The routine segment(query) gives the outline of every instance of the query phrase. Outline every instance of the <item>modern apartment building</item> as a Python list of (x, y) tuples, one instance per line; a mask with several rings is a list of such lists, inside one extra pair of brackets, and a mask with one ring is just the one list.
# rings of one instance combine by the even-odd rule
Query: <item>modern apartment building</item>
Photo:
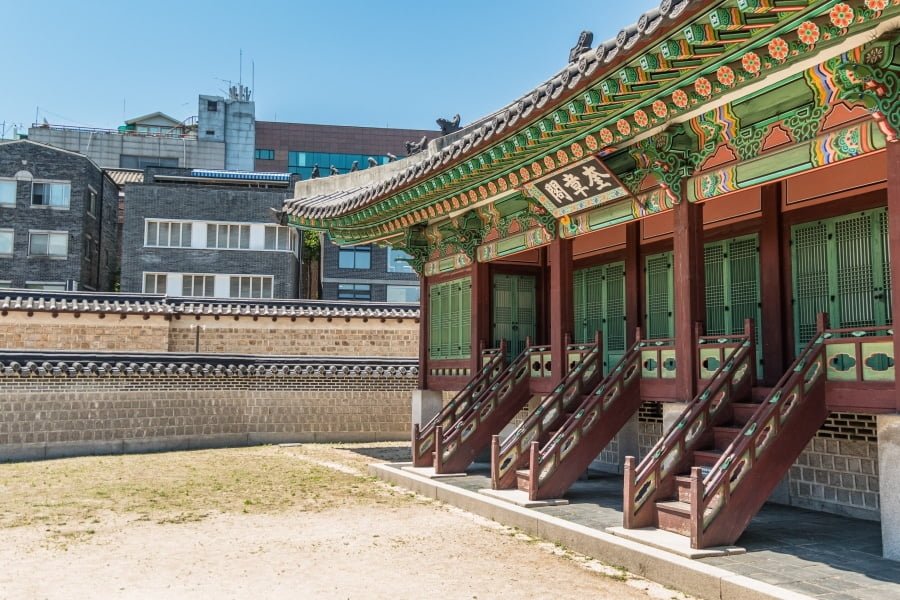
[(24, 288), (59, 291), (74, 290), (112, 291), (117, 273), (116, 232), (116, 213), (118, 190), (114, 182), (91, 160), (83, 155), (29, 140), (0, 142), (0, 288)]
[(287, 174), (151, 167), (144, 170), (143, 182), (125, 184), (125, 216), (122, 240), (122, 291), (158, 293), (179, 296), (233, 298), (299, 298), (299, 235), (296, 230), (278, 224), (278, 213), (285, 198), (290, 196), (295, 176)]
[[(380, 165), (407, 154), (406, 143), (439, 137), (440, 131), (307, 124), (258, 121), (256, 125), (255, 167), (259, 171), (284, 171), (296, 174), (303, 180), (311, 178), (317, 166), (319, 177), (329, 177), (332, 165), (340, 175), (351, 171), (355, 165), (360, 171), (368, 168), (371, 162)], [(366, 300), (400, 302), (419, 302), (418, 280), (413, 270), (402, 260), (406, 256), (401, 252), (373, 245), (343, 248), (323, 239), (320, 265), (321, 295), (323, 299)], [(304, 289), (304, 296), (309, 297), (314, 294)]]
[(28, 139), (85, 154), (103, 168), (118, 168), (141, 169), (150, 166), (238, 170), (253, 171), (253, 154), (255, 134), (255, 105), (250, 99), (250, 90), (242, 86), (236, 86), (230, 89), (228, 97), (199, 95), (197, 115), (181, 121), (159, 112), (131, 119), (115, 130), (36, 124), (28, 130)]

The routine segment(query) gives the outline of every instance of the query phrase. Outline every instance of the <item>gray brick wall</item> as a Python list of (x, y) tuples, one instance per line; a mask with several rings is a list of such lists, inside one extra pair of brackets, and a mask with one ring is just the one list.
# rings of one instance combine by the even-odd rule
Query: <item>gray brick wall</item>
[[(12, 257), (0, 257), (0, 280), (11, 280), (13, 287), (24, 287), (28, 281), (74, 282), (78, 289), (95, 289), (99, 291), (112, 291), (114, 275), (117, 269), (115, 220), (116, 216), (116, 187), (88, 158), (27, 141), (0, 144), (0, 177), (11, 178), (21, 171), (29, 171), (35, 180), (45, 179), (71, 182), (70, 206), (68, 210), (31, 206), (31, 182), (19, 181), (17, 185), (17, 199), (15, 207), (0, 206), (0, 227), (14, 229), (14, 252)], [(66, 259), (28, 256), (29, 230), (65, 231), (69, 234), (68, 254)], [(91, 187), (98, 194), (98, 215), (87, 215), (87, 204)], [(90, 235), (89, 253), (84, 251)]]
[(276, 224), (275, 214), (271, 209), (280, 209), (284, 200), (291, 195), (290, 189), (231, 188), (193, 184), (168, 184), (147, 183), (126, 185), (125, 194), (125, 221), (123, 229), (122, 291), (142, 292), (142, 273), (147, 272), (169, 272), (223, 274), (253, 274), (274, 276), (274, 298), (298, 298), (299, 261), (293, 253), (265, 251), (179, 248), (144, 248), (145, 219), (181, 219)]

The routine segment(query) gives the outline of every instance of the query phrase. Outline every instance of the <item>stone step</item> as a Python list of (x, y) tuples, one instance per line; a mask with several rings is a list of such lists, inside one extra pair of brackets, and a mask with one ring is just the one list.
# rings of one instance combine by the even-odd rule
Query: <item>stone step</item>
[(691, 532), (690, 505), (689, 503), (681, 501), (670, 500), (656, 503), (658, 523), (659, 528), (668, 531), (682, 535), (690, 536)]

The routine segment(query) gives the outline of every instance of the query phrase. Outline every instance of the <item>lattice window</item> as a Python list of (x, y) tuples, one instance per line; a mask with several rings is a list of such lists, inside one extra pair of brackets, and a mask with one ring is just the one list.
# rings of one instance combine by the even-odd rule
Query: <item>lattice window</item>
[(661, 253), (646, 257), (646, 276), (647, 312), (645, 316), (647, 335), (648, 339), (673, 337), (673, 315), (674, 302), (673, 293), (673, 285), (672, 252)]
[(469, 358), (471, 351), (471, 278), (467, 277), (429, 286), (429, 357), (433, 359), (460, 359)]

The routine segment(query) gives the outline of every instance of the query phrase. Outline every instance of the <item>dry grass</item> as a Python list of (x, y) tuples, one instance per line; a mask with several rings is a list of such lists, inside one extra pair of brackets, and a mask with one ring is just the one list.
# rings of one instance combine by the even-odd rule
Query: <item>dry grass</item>
[(369, 477), (334, 470), (301, 459), (302, 448), (262, 447), (235, 449), (120, 456), (86, 457), (51, 461), (0, 465), (0, 528), (44, 524), (54, 528), (97, 523), (110, 512), (133, 519), (167, 523), (197, 521), (213, 513), (258, 513), (288, 510), (317, 511), (355, 503), (392, 503), (403, 497), (386, 491)]

